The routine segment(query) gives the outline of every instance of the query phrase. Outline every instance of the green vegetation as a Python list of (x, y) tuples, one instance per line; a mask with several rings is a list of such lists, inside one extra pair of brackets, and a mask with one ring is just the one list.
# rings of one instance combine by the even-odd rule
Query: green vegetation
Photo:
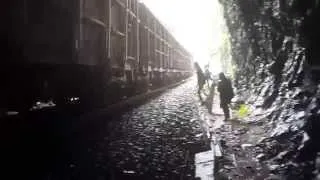
[(240, 104), (239, 109), (237, 111), (237, 117), (241, 119), (241, 118), (245, 118), (245, 117), (249, 116), (250, 112), (249, 107), (245, 104)]

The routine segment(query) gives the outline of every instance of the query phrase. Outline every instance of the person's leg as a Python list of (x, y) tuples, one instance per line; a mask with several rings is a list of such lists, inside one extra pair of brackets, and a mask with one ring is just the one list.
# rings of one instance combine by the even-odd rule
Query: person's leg
[(211, 115), (212, 113), (212, 102), (208, 102), (208, 111)]
[(201, 95), (201, 91), (203, 87), (203, 84), (199, 83), (198, 86), (198, 93), (200, 101), (203, 103), (203, 100)]
[(221, 106), (223, 110), (224, 114), (226, 120), (230, 118), (230, 114), (228, 104), (222, 104)]
[(230, 115), (229, 106), (230, 105), (226, 104), (225, 117), (226, 119), (230, 119)]
[(201, 102), (202, 102), (201, 92), (199, 88), (198, 90), (198, 95)]

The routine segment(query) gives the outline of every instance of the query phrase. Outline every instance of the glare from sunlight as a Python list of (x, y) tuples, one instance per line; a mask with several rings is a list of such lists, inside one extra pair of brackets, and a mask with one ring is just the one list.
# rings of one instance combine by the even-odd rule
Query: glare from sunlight
[(225, 53), (220, 50), (228, 50), (227, 54), (231, 54), (229, 52), (230, 48), (223, 47), (231, 44), (224, 42), (228, 40), (228, 34), (223, 15), (223, 11), (221, 6), (217, 0), (144, 0), (140, 0), (146, 4), (155, 15), (188, 51), (192, 53), (194, 60), (198, 62), (203, 67), (208, 63), (212, 73), (217, 73), (222, 71), (220, 60), (222, 57), (227, 58), (226, 61), (230, 61), (231, 56), (226, 56)]

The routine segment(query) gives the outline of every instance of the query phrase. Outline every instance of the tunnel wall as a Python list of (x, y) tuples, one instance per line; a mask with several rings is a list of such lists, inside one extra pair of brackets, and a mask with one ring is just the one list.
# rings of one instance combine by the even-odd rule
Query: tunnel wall
[[(269, 131), (269, 137), (279, 143), (277, 147), (276, 152), (286, 151), (292, 153), (281, 162), (285, 164), (292, 160), (300, 161), (315, 160), (316, 154), (320, 149), (317, 140), (320, 136), (317, 131), (320, 127), (318, 122), (319, 118), (319, 59), (319, 26), (318, 22), (319, 18), (319, 1), (287, 0), (219, 0), (224, 8), (224, 15), (231, 37), (233, 63), (236, 67), (235, 78), (235, 85), (237, 89), (238, 99), (244, 100), (249, 104), (253, 104), (254, 108), (262, 108), (267, 115), (263, 121), (274, 124)], [(307, 166), (299, 166), (293, 171), (291, 166), (287, 165), (281, 170), (288, 172), (286, 176), (296, 177), (299, 172), (299, 178), (303, 179), (311, 177), (309, 169), (316, 169), (313, 165)], [(302, 140), (304, 136), (310, 138), (306, 141)], [(285, 137), (288, 141), (280, 141)]]

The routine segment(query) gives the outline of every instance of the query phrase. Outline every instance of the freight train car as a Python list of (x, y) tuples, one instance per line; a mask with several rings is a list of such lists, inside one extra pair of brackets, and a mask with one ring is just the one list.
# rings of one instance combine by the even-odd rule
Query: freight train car
[(53, 101), (59, 105), (64, 105), (75, 99), (80, 99), (81, 103), (89, 106), (110, 104), (132, 95), (142, 93), (151, 88), (155, 88), (178, 81), (191, 75), (191, 56), (175, 39), (144, 4), (140, 3), (136, 0), (82, 0), (78, 1), (50, 0), (44, 1), (34, 0), (32, 1), (18, 1), (10, 2), (8, 6), (8, 20), (3, 36), (7, 38), (3, 43), (7, 47), (6, 58), (1, 63), (0, 67), (2, 87), (0, 91), (0, 108), (19, 109), (27, 109), (38, 101)]

